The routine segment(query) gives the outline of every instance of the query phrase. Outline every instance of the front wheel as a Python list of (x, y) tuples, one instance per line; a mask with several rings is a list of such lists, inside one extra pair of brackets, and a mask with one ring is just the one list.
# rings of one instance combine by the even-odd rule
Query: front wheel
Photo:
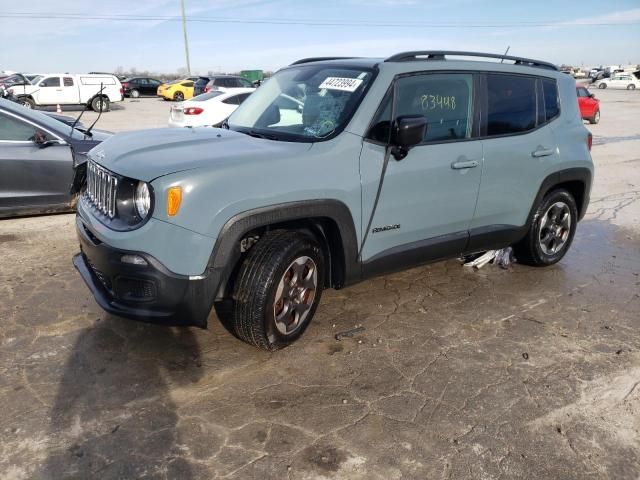
[(629, 84), (627, 87), (628, 90), (635, 90), (635, 88), (636, 88), (634, 84)]
[(232, 321), (234, 333), (241, 339), (250, 344), (268, 350), (274, 350), (287, 346), (299, 337), (308, 326), (318, 306), (323, 288), (325, 267), (322, 250), (314, 238), (300, 232), (281, 230), (266, 233), (249, 252), (241, 266), (234, 287)]
[(525, 264), (535, 266), (546, 266), (554, 264), (561, 260), (568, 250), (572, 242), (577, 227), (578, 213), (575, 200), (569, 192), (560, 188), (549, 193), (543, 198), (536, 211), (528, 231), (524, 239), (514, 246), (515, 255), (518, 261)]
[(22, 97), (19, 99), (19, 103), (25, 107), (31, 109), (35, 108), (35, 102), (32, 98), (26, 97)]
[(110, 107), (110, 102), (108, 98), (104, 97), (94, 97), (92, 101), (91, 102), (91, 107), (93, 111), (98, 112), (102, 111), (104, 112), (109, 111)]
[(601, 111), (597, 110), (594, 115), (590, 118), (589, 119), (589, 123), (592, 124), (598, 124), (600, 119), (600, 112)]
[(599, 89), (605, 89), (607, 88), (607, 84), (605, 83), (600, 83), (598, 86)]

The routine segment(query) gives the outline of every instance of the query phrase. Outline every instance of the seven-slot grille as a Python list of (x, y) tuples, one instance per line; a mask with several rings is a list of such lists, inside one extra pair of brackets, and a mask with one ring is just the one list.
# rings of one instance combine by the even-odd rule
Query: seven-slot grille
[(116, 197), (118, 182), (117, 177), (107, 170), (97, 164), (93, 161), (89, 161), (87, 168), (87, 187), (85, 192), (85, 196), (90, 203), (99, 211), (110, 218), (114, 218), (116, 211)]

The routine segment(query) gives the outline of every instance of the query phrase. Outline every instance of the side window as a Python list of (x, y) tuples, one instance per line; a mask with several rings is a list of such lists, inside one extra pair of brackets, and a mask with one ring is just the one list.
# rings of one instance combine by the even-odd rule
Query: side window
[[(545, 112), (545, 119), (548, 121), (554, 118), (559, 114), (558, 93), (556, 81), (549, 79), (543, 79), (542, 81)], [(589, 96), (585, 88), (580, 88), (579, 90), (584, 90), (585, 95), (581, 95), (587, 97)]]
[(252, 94), (250, 93), (245, 93), (237, 96), (238, 99), (238, 103), (241, 104)]
[(74, 82), (72, 77), (64, 77), (63, 80), (63, 85), (66, 87), (70, 87), (74, 86)]
[(154, 79), (148, 79), (148, 83), (153, 86), (156, 87), (160, 85), (160, 82)]
[(40, 84), (40, 87), (60, 87), (60, 78), (58, 77), (47, 77), (49, 78), (45, 78)]
[(487, 135), (491, 136), (525, 132), (536, 127), (536, 100), (535, 79), (531, 77), (497, 74), (488, 74), (487, 79), (488, 98), (487, 119)]
[(188, 82), (184, 82), (181, 84), (184, 88), (185, 87), (189, 88), (194, 86), (194, 82), (192, 81), (186, 81)]
[(235, 95), (223, 100), (222, 99), (222, 103), (234, 105), (239, 105), (239, 100), (237, 95)]
[(427, 127), (424, 142), (444, 141), (469, 138), (471, 134), (472, 104), (472, 94), (473, 78), (472, 74), (433, 74), (417, 75), (400, 78), (397, 82), (397, 97), (396, 116), (415, 115), (423, 115), (427, 121)]
[(246, 88), (250, 88), (253, 87), (253, 84), (248, 80), (244, 78), (243, 78), (238, 79), (238, 80), (240, 84), (240, 87)]
[(36, 129), (32, 126), (26, 123), (20, 121), (8, 115), (0, 114), (0, 141), (19, 141), (24, 142), (29, 141), (33, 141), (35, 137)]
[(578, 88), (577, 91), (578, 97), (589, 97), (589, 92), (584, 88)]

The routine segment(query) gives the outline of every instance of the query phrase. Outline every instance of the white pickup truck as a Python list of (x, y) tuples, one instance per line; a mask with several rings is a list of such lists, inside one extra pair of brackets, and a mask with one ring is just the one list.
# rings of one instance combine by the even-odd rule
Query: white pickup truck
[(48, 74), (37, 79), (35, 84), (14, 86), (10, 89), (14, 95), (20, 99), (22, 104), (29, 108), (48, 105), (87, 105), (95, 111), (109, 111), (111, 102), (118, 102), (124, 100), (124, 93), (123, 88), (118, 78), (113, 75), (81, 74)]

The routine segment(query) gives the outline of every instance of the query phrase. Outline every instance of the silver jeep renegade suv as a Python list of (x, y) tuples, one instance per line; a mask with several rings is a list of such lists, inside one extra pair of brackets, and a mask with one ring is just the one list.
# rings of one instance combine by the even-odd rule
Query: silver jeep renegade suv
[(89, 152), (84, 191), (78, 206), (77, 227), (81, 250), (73, 262), (103, 309), (118, 315), (157, 323), (206, 327), (213, 305), (220, 305), (221, 317), (240, 339), (268, 350), (285, 346), (301, 335), (316, 312), (323, 288), (342, 288), (376, 275), (469, 253), (513, 245), (519, 262), (539, 267), (554, 264), (565, 255), (588, 204), (593, 168), (590, 152), (591, 136), (580, 121), (574, 80), (551, 64), (524, 58), (467, 52), (419, 51), (398, 54), (386, 59), (356, 58), (312, 58), (299, 61), (280, 71), (249, 97), (221, 128), (163, 129), (117, 134)]

